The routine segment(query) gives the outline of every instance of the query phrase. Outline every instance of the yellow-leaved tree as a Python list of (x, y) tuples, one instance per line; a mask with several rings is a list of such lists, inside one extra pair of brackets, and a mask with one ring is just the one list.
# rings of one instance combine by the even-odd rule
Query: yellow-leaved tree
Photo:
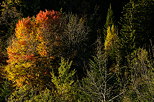
[(109, 50), (113, 49), (113, 48), (117, 41), (117, 37), (118, 39), (117, 34), (116, 28), (113, 24), (112, 26), (108, 26), (107, 29), (107, 34), (105, 39), (104, 48), (105, 50)]
[(50, 39), (53, 34), (55, 33), (51, 31), (54, 30), (53, 26), (57, 26), (58, 23), (57, 23), (59, 19), (61, 14), (59, 12), (55, 11), (51, 10), (53, 11), (40, 11), (36, 17), (35, 19), (35, 17), (29, 18), (31, 17), (24, 18), (18, 21), (16, 25), (15, 34), (12, 38), (12, 40), (9, 45), (7, 49), (8, 57), (8, 64), (5, 69), (7, 73), (7, 78), (13, 82), (15, 86), (21, 86), (25, 84), (34, 84), (39, 83), (43, 85), (48, 81), (50, 80), (50, 76), (49, 71), (51, 67), (51, 61), (53, 60), (54, 56), (50, 56), (50, 47), (51, 49), (50, 45), (52, 46), (55, 40), (54, 39)]

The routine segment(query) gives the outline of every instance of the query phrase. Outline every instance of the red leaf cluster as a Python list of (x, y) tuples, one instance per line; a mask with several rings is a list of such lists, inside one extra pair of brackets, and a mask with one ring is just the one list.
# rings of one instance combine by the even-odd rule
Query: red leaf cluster
[(44, 13), (44, 11), (41, 11), (37, 14), (36, 19), (37, 23), (41, 23), (47, 21), (49, 19), (53, 19), (54, 20), (59, 18), (61, 14), (60, 12), (52, 10), (53, 11), (47, 11), (47, 9)]

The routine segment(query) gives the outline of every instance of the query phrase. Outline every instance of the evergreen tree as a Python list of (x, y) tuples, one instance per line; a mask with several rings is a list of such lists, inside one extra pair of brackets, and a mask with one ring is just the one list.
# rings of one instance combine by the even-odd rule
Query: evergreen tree
[(75, 83), (73, 79), (73, 78), (75, 74), (75, 70), (71, 70), (71, 66), (72, 62), (68, 61), (67, 61), (62, 58), (61, 60), (60, 67), (59, 67), (57, 72), (59, 73), (56, 73), (56, 71), (51, 72), (52, 81), (53, 85), (54, 83), (55, 89), (53, 92), (53, 97), (55, 97), (56, 102), (59, 101), (57, 102), (61, 101), (74, 102), (72, 101), (76, 98), (74, 97), (75, 95), (74, 89)]
[(152, 40), (154, 37), (152, 31), (153, 33), (152, 23), (150, 23), (154, 20), (152, 20), (154, 11), (153, 8), (154, 3), (153, 0), (143, 0), (135, 1), (131, 0), (130, 2), (126, 4), (123, 10), (123, 17), (122, 17), (120, 22), (122, 29), (121, 28), (119, 37), (121, 38), (122, 50), (122, 56), (124, 56), (128, 55), (134, 50), (140, 47), (142, 48), (143, 46), (149, 52), (151, 57), (153, 56), (152, 49), (153, 44), (153, 40)]
[(114, 23), (113, 19), (114, 21), (113, 14), (111, 3), (110, 6), (109, 6), (106, 18), (105, 28), (108, 28), (106, 27), (113, 25), (111, 24), (115, 24)]
[(135, 47), (135, 42), (134, 44), (135, 36), (136, 36), (135, 33), (135, 29), (133, 23), (134, 15), (133, 13), (135, 4), (134, 1), (131, 0), (127, 5), (125, 5), (123, 12), (124, 12), (123, 14), (123, 18), (121, 20), (122, 30), (121, 28), (119, 37), (122, 39), (120, 39), (122, 44), (121, 43), (122, 47), (122, 51), (120, 51), (124, 54), (121, 56), (125, 56), (131, 53), (133, 49), (134, 51)]
[[(79, 94), (80, 92), (79, 99), (81, 101), (85, 101), (92, 102), (90, 101), (103, 102), (108, 102), (113, 101), (120, 98), (120, 94), (121, 96), (124, 92), (124, 90), (117, 90), (119, 89), (118, 86), (119, 86), (116, 80), (116, 74), (109, 70), (107, 65), (108, 61), (108, 55), (102, 51), (103, 48), (99, 38), (98, 43), (97, 49), (96, 53), (97, 53), (95, 57), (90, 62), (90, 69), (91, 70), (87, 71), (87, 75), (86, 78), (83, 79), (81, 85), (80, 83), (80, 87)], [(115, 65), (114, 67), (116, 67)]]
[(153, 79), (154, 75), (153, 68), (154, 68), (153, 64), (148, 58), (148, 52), (146, 50), (142, 49), (139, 48), (139, 49), (135, 51), (129, 56), (128, 61), (128, 66), (130, 69), (130, 75), (127, 80), (131, 81), (130, 82), (126, 92), (123, 98), (124, 98), (124, 102), (127, 100), (133, 101), (134, 102), (134, 101), (147, 102), (151, 102), (153, 101), (154, 93), (154, 86)]
[[(151, 73), (150, 73), (146, 70), (151, 70), (151, 65), (149, 64), (148, 57), (148, 56), (152, 57), (153, 56), (152, 52), (153, 40), (152, 42), (153, 37), (152, 33), (153, 31), (151, 23), (153, 20), (152, 21), (153, 13), (153, 7), (154, 3), (153, 0), (130, 0), (130, 2), (126, 4), (123, 10), (123, 17), (122, 17), (120, 22), (121, 26), (120, 34), (119, 35), (121, 46), (120, 51), (122, 59), (121, 61), (122, 71), (123, 75), (123, 79), (127, 80), (129, 89), (129, 91), (125, 93), (130, 95), (129, 98), (125, 98), (128, 102), (128, 100), (133, 101), (148, 101), (152, 100), (153, 94), (152, 96), (153, 93), (147, 89), (147, 86), (148, 85), (146, 79), (143, 78), (143, 76), (146, 76), (146, 78), (149, 78), (152, 77), (144, 74), (142, 72), (149, 73), (149, 75), (153, 74)], [(132, 52), (135, 52), (137, 56), (129, 59), (130, 60), (127, 60), (129, 56), (136, 55)], [(139, 48), (143, 48), (148, 50), (146, 51), (142, 49), (137, 50)], [(148, 86), (148, 87), (152, 89), (149, 90), (153, 90), (154, 89), (150, 86)], [(150, 66), (150, 68), (148, 68), (146, 67), (148, 66), (150, 65)], [(146, 92), (145, 93), (141, 91), (143, 90)], [(144, 88), (140, 86), (142, 86), (143, 84)], [(149, 85), (150, 85), (151, 81), (150, 81)], [(141, 98), (144, 97), (143, 99)], [(135, 67), (135, 71), (134, 69)]]

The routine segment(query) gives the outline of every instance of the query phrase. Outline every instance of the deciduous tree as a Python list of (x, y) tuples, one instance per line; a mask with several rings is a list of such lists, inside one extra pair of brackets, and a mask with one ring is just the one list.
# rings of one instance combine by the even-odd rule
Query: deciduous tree
[(8, 64), (5, 69), (8, 74), (7, 75), (8, 79), (13, 81), (17, 86), (21, 86), (24, 84), (34, 84), (39, 82), (43, 84), (41, 85), (45, 84), (44, 82), (47, 78), (48, 74), (47, 76), (48, 70), (49, 70), (51, 65), (51, 60), (54, 58), (51, 56), (49, 56), (50, 51), (48, 50), (49, 48), (48, 46), (49, 44), (53, 45), (52, 40), (53, 39), (48, 38), (47, 37), (52, 34), (52, 31), (49, 35), (47, 32), (45, 33), (40, 32), (43, 31), (48, 23), (51, 25), (54, 24), (52, 25), (56, 24), (51, 22), (56, 22), (59, 17), (58, 14), (59, 16), (58, 12), (54, 11), (45, 11), (47, 12), (40, 11), (36, 18), (37, 19), (28, 17), (18, 21), (15, 31), (15, 35), (10, 43), (10, 44), (7, 49), (8, 56), (9, 58), (7, 62), (8, 62)]

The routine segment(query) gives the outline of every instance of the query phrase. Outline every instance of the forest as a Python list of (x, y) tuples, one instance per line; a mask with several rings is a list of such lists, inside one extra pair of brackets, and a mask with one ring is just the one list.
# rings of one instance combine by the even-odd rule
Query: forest
[(154, 25), (154, 0), (0, 0), (0, 102), (154, 102)]

